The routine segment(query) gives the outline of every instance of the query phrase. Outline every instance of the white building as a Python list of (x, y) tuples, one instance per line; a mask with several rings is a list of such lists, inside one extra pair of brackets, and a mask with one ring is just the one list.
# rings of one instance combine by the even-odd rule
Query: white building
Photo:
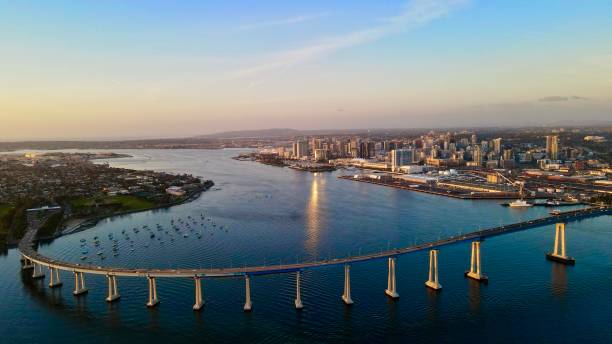
[(166, 193), (167, 193), (174, 196), (184, 196), (186, 193), (187, 192), (180, 187), (176, 186), (171, 186), (166, 189)]

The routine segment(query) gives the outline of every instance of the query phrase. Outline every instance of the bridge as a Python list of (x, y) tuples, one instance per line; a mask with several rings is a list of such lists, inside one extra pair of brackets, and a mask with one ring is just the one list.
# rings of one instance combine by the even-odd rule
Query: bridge
[(74, 295), (78, 296), (87, 292), (84, 274), (105, 275), (108, 281), (108, 294), (106, 300), (112, 303), (120, 298), (118, 290), (117, 277), (136, 277), (147, 278), (149, 287), (149, 299), (146, 306), (153, 307), (158, 304), (156, 278), (192, 278), (195, 282), (195, 299), (194, 310), (200, 310), (203, 306), (201, 278), (244, 277), (246, 298), (244, 310), (249, 312), (252, 306), (250, 294), (250, 277), (258, 275), (296, 273), (296, 296), (295, 305), (297, 309), (303, 308), (300, 293), (300, 275), (302, 271), (327, 266), (344, 265), (344, 292), (341, 299), (347, 304), (352, 304), (350, 289), (350, 264), (383, 259), (388, 259), (388, 287), (385, 292), (391, 298), (399, 297), (395, 284), (395, 273), (396, 257), (406, 254), (429, 250), (430, 260), (429, 278), (425, 286), (435, 290), (442, 289), (438, 279), (438, 249), (443, 247), (472, 240), (472, 253), (470, 269), (465, 276), (486, 283), (487, 277), (481, 272), (480, 255), (480, 243), (483, 239), (550, 224), (556, 224), (554, 251), (545, 256), (551, 260), (566, 264), (574, 264), (574, 259), (566, 255), (565, 246), (565, 223), (583, 218), (612, 214), (612, 207), (602, 208), (589, 208), (557, 213), (551, 216), (485, 229), (426, 243), (368, 254), (323, 260), (274, 265), (200, 269), (137, 269), (117, 267), (107, 267), (81, 264), (61, 261), (39, 254), (35, 248), (36, 230), (29, 230), (21, 240), (18, 247), (21, 253), (24, 270), (33, 269), (32, 278), (36, 279), (46, 277), (43, 268), (49, 269), (49, 287), (54, 288), (62, 285), (59, 271), (68, 271), (74, 274)]

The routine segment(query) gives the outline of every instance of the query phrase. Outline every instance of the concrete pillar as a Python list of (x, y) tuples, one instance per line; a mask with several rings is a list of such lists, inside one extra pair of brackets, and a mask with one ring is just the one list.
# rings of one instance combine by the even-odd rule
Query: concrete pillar
[(105, 275), (107, 276), (108, 284), (108, 294), (106, 300), (107, 302), (111, 303), (119, 299), (120, 297), (118, 290), (117, 284), (116, 277), (115, 275)]
[(155, 277), (147, 276), (149, 291), (149, 296), (148, 301), (146, 305), (148, 307), (155, 307), (159, 302), (157, 295), (156, 286), (156, 279)]
[(555, 238), (554, 251), (546, 255), (547, 259), (561, 263), (565, 264), (574, 265), (576, 260), (572, 257), (568, 257), (566, 253), (565, 225), (565, 223), (557, 223), (555, 227)]
[(34, 268), (34, 265), (31, 260), (22, 256), (22, 258), (21, 258), (23, 263), (22, 268), (22, 270), (26, 270)]
[(386, 291), (385, 289), (385, 294), (394, 299), (399, 298), (399, 295), (396, 290), (396, 279), (395, 272), (396, 258), (392, 257), (388, 259), (388, 285)]
[(303, 305), (301, 299), (301, 273), (302, 272), (298, 271), (296, 273), (296, 293), (295, 306), (298, 310), (303, 308)]
[(43, 271), (42, 266), (41, 264), (33, 263), (34, 267), (33, 266), (33, 271), (32, 278), (35, 279), (40, 279), (45, 277), (45, 275)]
[(73, 293), (73, 295), (77, 296), (88, 292), (88, 290), (85, 286), (84, 275), (83, 277), (83, 272), (80, 272), (74, 271), (74, 277), (75, 287)]
[(434, 290), (440, 290), (442, 287), (438, 279), (438, 250), (430, 250), (429, 257), (430, 257), (429, 270), (429, 279), (425, 283), (426, 286)]
[(58, 287), (62, 285), (62, 283), (60, 279), (59, 270), (59, 269), (49, 266), (49, 270), (50, 278), (49, 287), (52, 288)]
[(195, 286), (195, 303), (193, 306), (193, 310), (199, 311), (197, 310), (199, 310), (203, 307), (204, 303), (202, 294), (201, 279), (199, 276), (194, 276)]
[(488, 282), (488, 277), (482, 273), (481, 264), (481, 259), (480, 242), (476, 241), (472, 243), (470, 268), (470, 270), (465, 272), (465, 276), (472, 279), (486, 283)]
[(247, 273), (245, 276), (245, 288), (246, 298), (244, 308), (244, 312), (248, 312), (252, 310), (251, 294), (250, 287), (250, 277)]
[(347, 263), (345, 266), (344, 264), (344, 292), (342, 296), (342, 300), (343, 300), (345, 304), (349, 305), (353, 304), (353, 301), (351, 297), (350, 282), (350, 267)]

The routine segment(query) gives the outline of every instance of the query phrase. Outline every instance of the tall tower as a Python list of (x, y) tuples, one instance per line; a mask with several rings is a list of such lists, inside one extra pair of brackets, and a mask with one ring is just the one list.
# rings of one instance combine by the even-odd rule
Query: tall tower
[(558, 160), (558, 136), (554, 135), (549, 135), (547, 136), (546, 137), (546, 157), (551, 160)]
[(502, 139), (501, 138), (497, 138), (492, 140), (493, 146), (493, 150), (495, 154), (499, 155), (501, 152)]
[(472, 155), (473, 155), (473, 161), (479, 165), (480, 166), (482, 165), (483, 161), (482, 153), (480, 148), (481, 147), (476, 145), (474, 148)]

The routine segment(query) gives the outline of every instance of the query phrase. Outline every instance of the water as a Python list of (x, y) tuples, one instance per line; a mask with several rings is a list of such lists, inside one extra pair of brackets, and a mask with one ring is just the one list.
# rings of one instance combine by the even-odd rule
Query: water
[[(554, 228), (548, 226), (489, 239), (482, 244), (484, 272), (491, 278), (488, 287), (463, 278), (463, 273), (469, 263), (469, 242), (440, 250), (440, 280), (444, 290), (437, 294), (424, 288), (428, 265), (427, 251), (401, 257), (397, 261), (398, 302), (387, 299), (383, 292), (386, 287), (386, 261), (360, 263), (351, 268), (353, 307), (345, 307), (341, 300), (343, 277), (341, 266), (304, 271), (302, 287), (303, 311), (294, 311), (295, 275), (256, 276), (251, 280), (253, 313), (244, 313), (244, 280), (236, 278), (203, 281), (205, 306), (202, 312), (193, 312), (193, 281), (186, 279), (158, 279), (159, 307), (147, 310), (147, 279), (118, 278), (121, 301), (110, 305), (105, 302), (106, 282), (103, 276), (85, 276), (90, 293), (80, 298), (72, 297), (72, 275), (63, 272), (64, 287), (52, 290), (45, 286), (49, 281), (34, 281), (19, 271), (18, 252), (10, 249), (0, 260), (0, 337), (5, 342), (81, 342), (87, 340), (120, 342), (198, 340), (218, 342), (347, 342), (467, 341), (477, 339), (498, 342), (532, 341), (537, 342), (608, 342), (612, 336), (612, 300), (608, 292), (612, 287), (612, 218), (607, 216), (570, 223), (567, 228), (568, 252), (578, 260), (575, 267), (566, 267), (546, 261), (543, 254), (552, 249)], [(520, 210), (503, 207), (492, 201), (465, 201), (338, 179), (342, 172), (314, 174), (230, 159), (240, 150), (124, 151), (135, 158), (111, 160), (112, 166), (194, 174), (213, 180), (216, 185), (193, 202), (172, 208), (103, 220), (94, 228), (57, 239), (40, 247), (43, 254), (80, 263), (80, 240), (99, 236), (107, 259), (93, 259), (96, 265), (135, 267), (210, 267), (275, 264), (360, 254), (409, 245), (478, 229), (545, 216), (549, 209), (541, 207)], [(193, 217), (199, 221), (203, 211), (218, 226), (212, 227), (206, 219), (200, 240), (190, 231), (188, 239), (178, 235), (170, 242), (170, 219)], [(119, 256), (112, 257), (109, 233), (119, 240)], [(121, 232), (124, 228), (134, 242), (133, 253)], [(149, 238), (145, 223), (165, 243)], [(156, 230), (157, 222), (165, 228), (160, 232)], [(132, 227), (140, 227), (140, 233), (134, 234)], [(95, 256), (96, 249), (90, 249), (89, 256)]]

